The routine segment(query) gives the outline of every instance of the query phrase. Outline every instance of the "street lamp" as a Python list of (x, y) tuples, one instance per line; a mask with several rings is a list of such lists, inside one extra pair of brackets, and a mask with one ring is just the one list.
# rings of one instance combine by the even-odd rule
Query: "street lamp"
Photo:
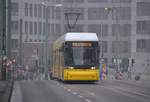
[[(47, 27), (48, 27), (48, 16), (47, 13), (46, 13), (46, 18), (45, 18), (45, 21), (46, 23), (45, 23), (46, 25), (45, 26), (46, 27), (44, 33), (45, 33), (45, 43), (43, 43), (43, 46), (44, 46), (44, 75), (45, 75), (45, 79), (47, 79), (47, 76), (48, 74), (47, 74), (48, 69), (47, 68), (48, 66), (47, 67), (48, 31), (47, 31)], [(48, 11), (47, 9), (48, 9), (48, 7), (47, 4), (45, 2), (42, 2), (42, 5), (46, 6), (46, 12)], [(45, 10), (45, 9), (44, 10)], [(45, 11), (44, 11), (45, 12)]]
[[(103, 41), (102, 36), (103, 38), (102, 32), (103, 34), (102, 23), (100, 26), (100, 44), (99, 42), (100, 46), (100, 63), (103, 63), (104, 62), (103, 55)], [(107, 15), (108, 17), (108, 15), (112, 10), (113, 9), (109, 7), (105, 7), (104, 10), (105, 11), (106, 11)]]
[[(118, 19), (117, 10), (114, 8), (110, 7), (106, 7), (105, 10), (109, 12), (107, 13), (112, 12), (113, 12), (115, 16), (116, 24), (117, 26), (118, 24)], [(115, 51), (116, 55), (115, 54), (116, 59), (114, 60), (116, 60), (117, 70), (119, 70), (119, 66), (122, 61), (122, 60), (118, 58), (119, 56), (118, 55), (119, 51), (118, 47), (119, 46), (115, 47), (116, 49), (116, 53)], [(119, 31), (118, 29), (115, 35), (116, 41), (118, 43), (119, 43), (118, 40)]]
[[(46, 6), (46, 14), (45, 23), (46, 21), (45, 25), (46, 29), (45, 27), (45, 37), (44, 50), (44, 70), (45, 77), (46, 81), (48, 78), (48, 40), (49, 36), (48, 27), (48, 12), (47, 14), (48, 10), (48, 5), (44, 2), (42, 2), (42, 5)], [(63, 5), (61, 4), (56, 4), (53, 6), (57, 7), (61, 7)]]
[(64, 5), (60, 4), (56, 4), (55, 7), (62, 7)]

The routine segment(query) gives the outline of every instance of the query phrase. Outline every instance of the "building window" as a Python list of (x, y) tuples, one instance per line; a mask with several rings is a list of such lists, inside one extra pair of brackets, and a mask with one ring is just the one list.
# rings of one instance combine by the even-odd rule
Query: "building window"
[(149, 13), (150, 9), (150, 2), (137, 2), (137, 7), (136, 12), (137, 16), (150, 16), (150, 11)]
[(37, 22), (34, 22), (34, 34), (37, 34)]
[(88, 19), (91, 20), (103, 20), (108, 19), (108, 12), (106, 12), (105, 8), (88, 8)]
[(25, 3), (25, 16), (28, 16), (28, 3)]
[(50, 30), (50, 23), (48, 23), (48, 32), (52, 32)]
[[(102, 41), (102, 45), (100, 45), (100, 51), (104, 52), (102, 53), (107, 53), (108, 47), (108, 42), (106, 41)], [(102, 46), (103, 47), (101, 47), (101, 46)], [(102, 48), (102, 51), (101, 49)]]
[(50, 6), (48, 6), (47, 9), (47, 13), (46, 14), (49, 20), (50, 16)]
[(46, 10), (46, 6), (44, 5), (43, 5), (43, 17), (46, 18), (46, 12), (47, 14)]
[(42, 23), (40, 22), (38, 22), (38, 31), (39, 35), (42, 35)]
[(46, 23), (44, 21), (43, 26), (43, 35), (45, 35), (46, 31)]
[(101, 24), (103, 25), (99, 24), (91, 24), (89, 25), (88, 26), (88, 31), (91, 32), (97, 33), (97, 34), (100, 39), (101, 35), (103, 36), (107, 36), (108, 34), (108, 25), (106, 24)]
[(54, 26), (54, 24), (51, 24), (51, 32), (54, 33), (55, 33)]
[(12, 45), (12, 49), (14, 49), (18, 48), (18, 39), (12, 39), (11, 45), (12, 43), (11, 47)]
[(125, 36), (125, 37), (130, 35), (131, 33), (131, 24), (112, 24), (112, 35), (115, 36)]
[(28, 25), (29, 25), (27, 21), (25, 21), (25, 34), (28, 34)]
[(32, 36), (33, 32), (33, 29), (32, 22), (29, 22), (29, 32)]
[(117, 20), (130, 20), (131, 18), (131, 8), (129, 7), (113, 7), (112, 10), (113, 8), (112, 13), (112, 18), (114, 21), (115, 19), (117, 23)]
[(84, 25), (82, 24), (77, 24), (71, 29), (69, 29), (67, 24), (64, 26), (66, 27), (65, 32), (69, 32), (68, 31), (72, 30), (72, 32), (84, 32)]
[(101, 27), (102, 27), (101, 30), (101, 35), (104, 36), (108, 36), (108, 24), (102, 24)]
[(136, 21), (136, 33), (139, 34), (150, 34), (150, 21)]
[(122, 52), (124, 53), (128, 53), (129, 51), (129, 47), (130, 45), (128, 41), (123, 41), (121, 47), (122, 45)]
[(60, 19), (61, 17), (61, 8), (57, 8), (55, 9), (56, 11), (56, 19)]
[(51, 13), (52, 17), (50, 18), (54, 19), (55, 17), (55, 7), (53, 5), (51, 8), (52, 13), (51, 11)]
[[(65, 3), (73, 3), (71, 2), (78, 3), (83, 3), (85, 1), (83, 0), (64, 0)], [(56, 0), (58, 1), (60, 0)]]
[(12, 21), (11, 24), (11, 30), (12, 34), (18, 34), (18, 30), (19, 26), (18, 25), (18, 21)]
[(128, 41), (113, 41), (112, 44), (112, 52), (117, 54), (124, 53), (128, 53), (129, 51), (129, 45)]
[(82, 24), (77, 24), (75, 27), (75, 31), (79, 32), (83, 32), (84, 30), (84, 25)]
[(11, 57), (17, 59), (18, 53), (19, 52), (13, 51), (12, 52)]
[(33, 42), (33, 40), (31, 39), (29, 39), (29, 42)]
[(108, 0), (88, 0), (89, 3), (99, 3), (104, 2), (108, 2)]
[(34, 17), (37, 17), (37, 4), (35, 4), (34, 7)]
[(150, 48), (149, 43), (150, 45), (150, 39), (137, 39), (136, 42), (136, 51), (139, 52), (143, 52), (150, 53)]
[(43, 6), (43, 17), (46, 18), (46, 15), (49, 20), (50, 16), (50, 7), (48, 6)]
[(56, 28), (58, 29), (55, 29), (56, 34), (59, 34), (57, 35), (61, 34), (61, 25), (60, 24), (56, 24), (55, 27)]
[(113, 3), (131, 3), (132, 0), (112, 0)]
[(88, 25), (88, 32), (93, 32), (98, 34), (96, 35), (100, 35), (101, 31), (100, 30), (100, 26), (102, 25), (98, 24), (92, 24)]
[(18, 3), (16, 3), (12, 2), (11, 5), (12, 9), (11, 7), (11, 12), (12, 16), (18, 16), (19, 8), (19, 7)]
[(61, 0), (55, 0), (56, 3), (61, 3)]
[(33, 6), (34, 5), (30, 4), (30, 10), (29, 8), (30, 14), (31, 18), (33, 15)]
[(38, 6), (38, 17), (42, 17), (42, 5), (40, 3)]
[(146, 48), (146, 39), (138, 39), (137, 42), (137, 49), (142, 49)]

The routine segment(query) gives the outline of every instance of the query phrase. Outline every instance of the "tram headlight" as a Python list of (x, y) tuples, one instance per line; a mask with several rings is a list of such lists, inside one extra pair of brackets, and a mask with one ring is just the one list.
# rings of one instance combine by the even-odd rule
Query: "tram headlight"
[(92, 67), (90, 68), (94, 70), (95, 68), (96, 67)]
[(69, 67), (69, 69), (74, 69), (74, 67)]

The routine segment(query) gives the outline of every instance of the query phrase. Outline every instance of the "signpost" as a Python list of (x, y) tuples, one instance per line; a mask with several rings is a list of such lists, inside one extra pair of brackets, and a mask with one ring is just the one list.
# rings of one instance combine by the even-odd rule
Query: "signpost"
[(107, 75), (108, 71), (107, 67), (105, 63), (104, 63), (100, 65), (100, 79), (102, 80), (106, 80), (107, 79)]

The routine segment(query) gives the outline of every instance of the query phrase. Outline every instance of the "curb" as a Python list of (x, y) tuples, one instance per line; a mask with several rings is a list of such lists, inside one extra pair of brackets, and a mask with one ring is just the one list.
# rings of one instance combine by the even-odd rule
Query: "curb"
[(1, 97), (0, 102), (10, 102), (13, 89), (13, 86), (14, 82), (12, 81), (5, 81), (5, 84), (3, 85), (5, 85), (3, 89), (0, 94), (1, 94), (1, 96), (0, 99)]

